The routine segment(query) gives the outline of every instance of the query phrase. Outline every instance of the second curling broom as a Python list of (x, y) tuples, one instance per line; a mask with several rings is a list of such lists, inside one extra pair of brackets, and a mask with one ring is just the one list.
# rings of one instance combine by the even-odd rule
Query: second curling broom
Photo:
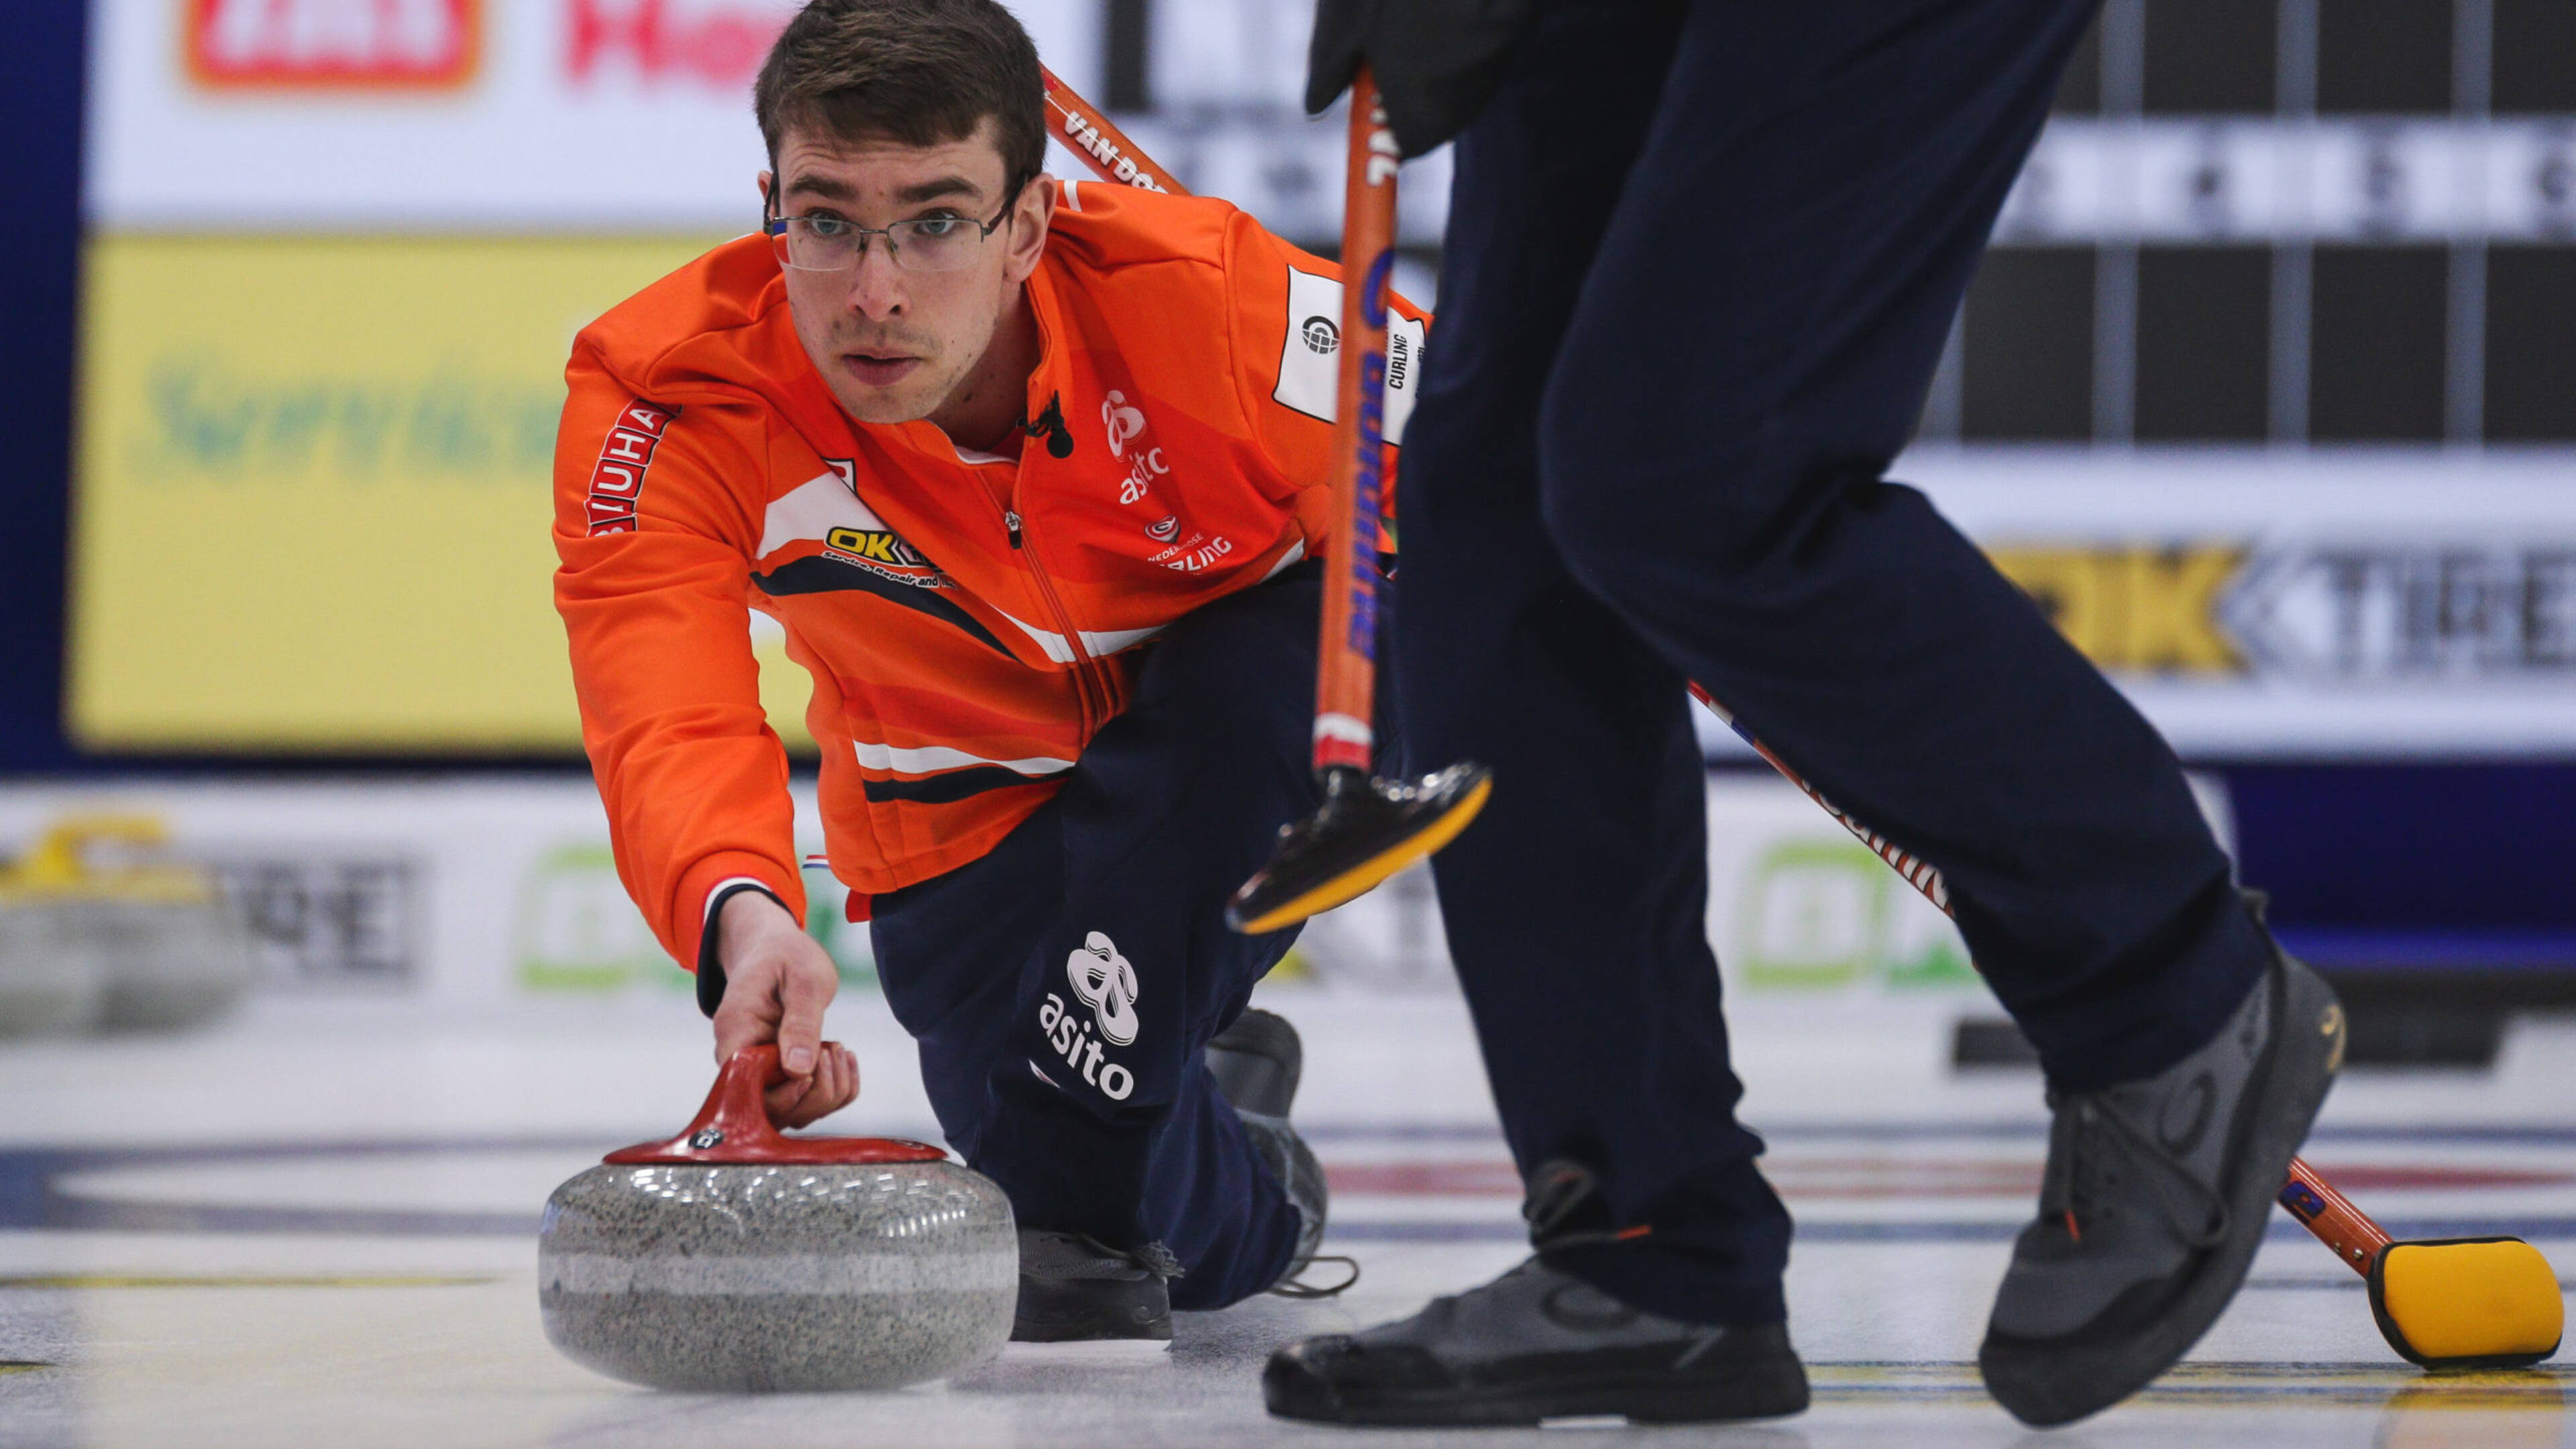
[[(1230, 898), (1225, 915), (1228, 926), (1247, 935), (1279, 930), (1355, 898), (1453, 839), (1480, 810), (1491, 790), (1491, 772), (1480, 764), (1458, 763), (1416, 780), (1384, 780), (1373, 773), (1378, 554), (1385, 478), (1383, 429), (1390, 272), (1392, 268), (1399, 152), (1365, 67), (1352, 88), (1342, 259), (1344, 275), (1332, 484), (1336, 524), (1327, 546), (1312, 760), (1322, 800), (1316, 812), (1282, 828), (1271, 859)], [(1178, 194), (1184, 189), (1050, 71), (1043, 74), (1047, 104), (1062, 140), (1104, 180)]]
[[(2278, 1202), (2366, 1283), (2376, 1324), (2391, 1347), (2409, 1361), (2434, 1371), (2529, 1366), (2556, 1354), (2563, 1326), (2563, 1301), (2554, 1270), (2538, 1250), (2517, 1237), (2397, 1241), (2302, 1159), (2293, 1159)], [(1280, 856), (1236, 896), (1229, 920), (1255, 888), (1274, 882), (1257, 903), (1270, 913), (1244, 917), (1252, 929), (1275, 929), (1354, 897), (1454, 836), (1481, 806), (1491, 787), (1488, 771), (1464, 764), (1410, 785), (1368, 780), (1367, 721), (1373, 681), (1366, 670), (1336, 679), (1330, 663), (1348, 649), (1348, 634), (1336, 635), (1332, 601), (1341, 598), (1344, 631), (1353, 623), (1347, 594), (1328, 589), (1316, 761), (1327, 792), (1323, 811), (1283, 831)], [(1395, 149), (1376, 104), (1375, 84), (1363, 68), (1353, 91), (1352, 162), (1344, 257), (1368, 256), (1378, 330), (1371, 346), (1382, 399), (1386, 273), (1393, 232)], [(1044, 74), (1047, 104), (1065, 142), (1103, 180), (1180, 195), (1186, 190), (1052, 72)], [(1745, 728), (1703, 688), (1692, 683), (1690, 692), (1782, 774), (1945, 913), (1953, 912), (1939, 871), (1837, 807)], [(1356, 487), (1336, 497), (1343, 518), (1368, 522), (1357, 543), (1368, 570), (1355, 581), (1374, 600), (1378, 412), (1370, 412), (1367, 514), (1357, 514)], [(1337, 434), (1361, 418), (1351, 393), (1371, 381), (1354, 345), (1345, 345)], [(1355, 755), (1342, 743), (1328, 759), (1323, 722), (1338, 702), (1363, 732)], [(1337, 453), (1337, 491), (1356, 482), (1363, 460), (1347, 438)], [(1359, 330), (1351, 313), (1367, 304), (1361, 289), (1345, 289), (1344, 338)], [(1361, 655), (1374, 654), (1374, 614), (1363, 610)], [(1316, 831), (1339, 799), (1349, 815), (1332, 830)], [(1353, 578), (1346, 555), (1334, 553), (1336, 581)], [(1347, 823), (1394, 816), (1394, 828)], [(1362, 186), (1383, 179), (1385, 192), (1362, 197)], [(1345, 842), (1338, 852), (1316, 850), (1338, 836)], [(1326, 855), (1358, 864), (1332, 869)], [(1379, 801), (1357, 806), (1361, 789)]]

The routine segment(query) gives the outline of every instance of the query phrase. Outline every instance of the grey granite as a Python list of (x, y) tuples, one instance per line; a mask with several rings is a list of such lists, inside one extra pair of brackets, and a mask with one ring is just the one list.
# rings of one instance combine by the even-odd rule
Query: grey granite
[(73, 912), (59, 901), (0, 900), (0, 1039), (85, 1032), (97, 1022), (104, 1004), (105, 974), (96, 948), (80, 934)]
[(799, 1391), (894, 1388), (944, 1377), (995, 1357), (1008, 1337), (1016, 1298), (1017, 1248), (1010, 1208), (997, 1186), (961, 1166), (935, 1162), (874, 1165), (598, 1166), (564, 1183), (547, 1203), (539, 1244), (540, 1301), (547, 1335), (567, 1356), (605, 1375), (650, 1387), (699, 1391)]
[(107, 900), (84, 901), (77, 906), (83, 934), (99, 952), (105, 969), (105, 991), (100, 1026), (110, 1030), (175, 1030), (194, 1026), (227, 1012), (250, 990), (254, 973), (253, 947), (247, 925), (222, 899), (204, 903)]

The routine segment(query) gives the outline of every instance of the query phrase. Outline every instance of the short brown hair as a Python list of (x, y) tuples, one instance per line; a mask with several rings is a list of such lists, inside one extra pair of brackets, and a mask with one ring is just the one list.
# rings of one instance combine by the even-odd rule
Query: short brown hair
[(755, 111), (773, 168), (786, 130), (796, 126), (848, 141), (889, 140), (905, 146), (927, 146), (968, 139), (987, 116), (993, 118), (1011, 196), (1043, 168), (1046, 139), (1042, 80), (1035, 48), (1017, 19), (995, 0), (810, 0), (782, 31), (762, 66), (754, 89)]

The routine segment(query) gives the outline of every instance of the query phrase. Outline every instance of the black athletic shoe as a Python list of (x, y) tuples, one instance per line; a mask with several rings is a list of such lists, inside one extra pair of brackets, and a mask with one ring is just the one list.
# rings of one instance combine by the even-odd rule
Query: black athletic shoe
[(1293, 1025), (1273, 1012), (1249, 1007), (1207, 1044), (1202, 1055), (1222, 1094), (1238, 1111), (1282, 1120), (1289, 1116), (1302, 1077), (1302, 1043)]
[(1452, 1426), (1532, 1425), (1554, 1417), (1617, 1415), (1642, 1423), (1736, 1420), (1795, 1414), (1809, 1406), (1808, 1382), (1783, 1325), (1725, 1327), (1684, 1324), (1633, 1309), (1534, 1256), (1498, 1279), (1460, 1296), (1438, 1298), (1416, 1316), (1359, 1333), (1310, 1338), (1273, 1353), (1262, 1380), (1267, 1409), (1281, 1417), (1361, 1425)]
[(1157, 1243), (1133, 1253), (1111, 1249), (1084, 1235), (1022, 1227), (1018, 1234), (1020, 1257), (1018, 1300), (1011, 1337), (1014, 1342), (1045, 1343), (1110, 1340), (1171, 1340), (1173, 1333), (1167, 1280), (1180, 1272), (1168, 1249)]
[(2018, 1237), (1978, 1361), (1993, 1397), (2024, 1422), (2043, 1427), (2067, 1423), (2118, 1402), (2172, 1366), (2216, 1319), (2240, 1285), (2265, 1234), (2273, 1201), (2342, 1061), (2346, 1029), (2343, 1011), (2327, 983), (2275, 946), (2275, 963), (2214, 1041), (2160, 1075), (2087, 1094), (2051, 1094), (2054, 1121), (2038, 1216)]
[(1288, 1119), (1302, 1075), (1302, 1043), (1292, 1024), (1274, 1013), (1250, 1007), (1205, 1047), (1205, 1060), (1221, 1092), (1234, 1107), (1252, 1143), (1281, 1184), (1300, 1218), (1300, 1236), (1287, 1268), (1269, 1290), (1289, 1296), (1330, 1296), (1348, 1288), (1357, 1279), (1356, 1264), (1338, 1286), (1312, 1289), (1296, 1282), (1316, 1257), (1329, 1211), (1329, 1191), (1319, 1160)]

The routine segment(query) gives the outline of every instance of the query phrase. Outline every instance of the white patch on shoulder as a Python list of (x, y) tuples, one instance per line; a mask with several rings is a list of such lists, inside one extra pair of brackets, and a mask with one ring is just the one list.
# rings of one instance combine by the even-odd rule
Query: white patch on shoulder
[(837, 469), (825, 472), (770, 502), (764, 514), (764, 533), (755, 558), (764, 558), (790, 543), (802, 540), (822, 541), (835, 526), (877, 533), (891, 530), (860, 501)]
[(1078, 184), (1077, 180), (1068, 178), (1061, 181), (1062, 203), (1066, 209), (1078, 213), (1082, 211), (1077, 188)]
[[(1274, 401), (1328, 423), (1336, 419), (1343, 288), (1338, 280), (1290, 269), (1285, 334)], [(1424, 324), (1396, 313), (1389, 316), (1387, 389), (1383, 430), (1388, 443), (1400, 445), (1418, 392), (1426, 335)]]

